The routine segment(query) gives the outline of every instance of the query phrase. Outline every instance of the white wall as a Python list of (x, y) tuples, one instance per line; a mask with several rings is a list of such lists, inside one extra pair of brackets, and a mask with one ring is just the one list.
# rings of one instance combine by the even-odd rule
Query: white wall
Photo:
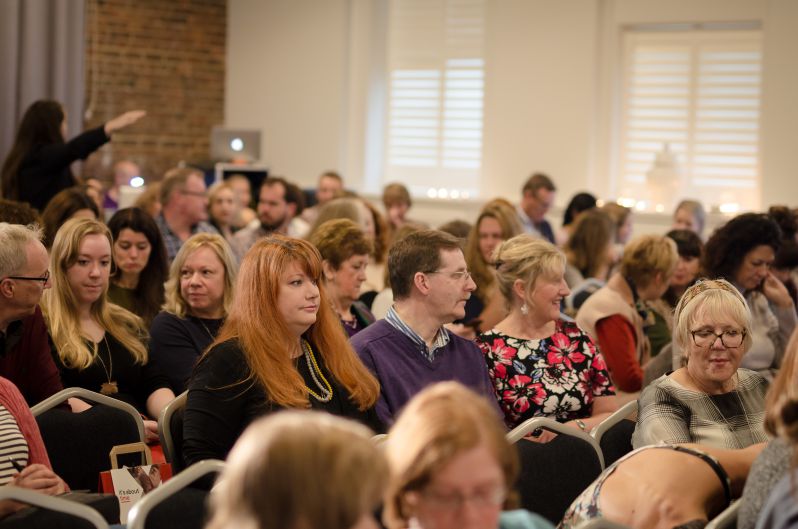
[[(764, 100), (762, 116), (763, 204), (798, 201), (798, 126), (798, 64), (794, 54), (798, 47), (798, 2), (791, 0), (488, 0), (487, 64), (483, 166), (483, 195), (516, 198), (522, 182), (531, 171), (544, 170), (554, 177), (560, 190), (556, 201), (562, 206), (577, 191), (588, 190), (605, 197), (609, 195), (614, 82), (620, 48), (618, 42), (620, 28), (625, 24), (704, 21), (761, 21), (765, 35)], [(367, 125), (374, 101), (368, 98), (370, 88), (377, 85), (372, 70), (379, 68), (385, 0), (230, 0), (229, 13), (226, 125), (262, 127), (264, 160), (277, 172), (308, 186), (313, 184), (318, 173), (327, 168), (341, 168), (350, 186), (366, 190), (365, 142), (375, 134)], [(440, 212), (462, 211), (464, 218), (474, 217), (475, 204), (440, 208)]]

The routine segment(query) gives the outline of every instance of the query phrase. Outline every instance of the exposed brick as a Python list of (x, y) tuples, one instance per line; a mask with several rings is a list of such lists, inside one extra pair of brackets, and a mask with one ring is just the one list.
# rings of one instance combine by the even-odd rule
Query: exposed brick
[(87, 128), (96, 127), (124, 111), (139, 108), (147, 110), (148, 116), (133, 127), (115, 134), (112, 142), (90, 157), (84, 165), (84, 174), (108, 178), (112, 162), (124, 158), (130, 158), (140, 163), (144, 177), (159, 180), (164, 172), (181, 160), (191, 163), (205, 162), (209, 156), (209, 136), (212, 127), (223, 123), (227, 0), (99, 0), (88, 4), (86, 31), (86, 107), (90, 104), (92, 89), (96, 91), (93, 116), (83, 124)]

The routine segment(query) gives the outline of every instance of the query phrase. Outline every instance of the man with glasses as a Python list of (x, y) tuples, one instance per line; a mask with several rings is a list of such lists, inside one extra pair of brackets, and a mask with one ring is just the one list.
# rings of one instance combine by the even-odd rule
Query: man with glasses
[(193, 235), (200, 232), (219, 233), (216, 229), (206, 221), (208, 217), (207, 209), (208, 205), (207, 190), (203, 175), (199, 170), (192, 168), (176, 168), (168, 171), (165, 175), (161, 185), (161, 196), (162, 210), (160, 215), (155, 219), (163, 237), (169, 262), (171, 263), (184, 242)]
[(367, 327), (352, 338), (352, 344), (361, 359), (381, 383), (381, 395), (376, 407), (378, 415), (386, 426), (392, 424), (396, 415), (409, 399), (429, 384), (447, 380), (456, 380), (485, 396), (499, 411), (483, 356), (475, 344), (450, 332), (443, 326), (465, 316), (465, 303), (477, 287), (469, 274), (459, 240), (450, 235), (436, 230), (424, 230), (412, 234), (394, 244), (388, 256), (388, 268), (394, 303), (385, 318)]
[(47, 252), (41, 242), (42, 231), (19, 225), (0, 222), (0, 375), (12, 381), (24, 396), (30, 407), (63, 389), (57, 368), (53, 363), (46, 325), (38, 305), (44, 290), (50, 287), (49, 264)]

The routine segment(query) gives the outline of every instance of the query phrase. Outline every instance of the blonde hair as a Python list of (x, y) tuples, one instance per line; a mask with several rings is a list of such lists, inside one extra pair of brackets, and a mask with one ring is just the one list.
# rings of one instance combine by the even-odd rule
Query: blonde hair
[(730, 319), (745, 332), (745, 337), (742, 345), (744, 353), (748, 351), (752, 344), (751, 330), (752, 326), (751, 314), (744, 298), (737, 289), (725, 280), (701, 280), (687, 289), (677, 304), (674, 315), (674, 325), (673, 340), (684, 352), (686, 361), (691, 343), (691, 329), (700, 315), (719, 320)]
[(540, 276), (552, 277), (563, 272), (565, 265), (565, 257), (562, 252), (546, 240), (527, 234), (522, 234), (502, 243), (494, 252), (494, 258), (496, 269), (496, 275), (498, 286), (508, 305), (512, 307), (515, 297), (513, 285), (517, 279), (525, 283), (527, 298), (533, 292), (537, 281)]
[(433, 479), (434, 475), (462, 453), (485, 444), (496, 460), (503, 473), (506, 490), (512, 490), (519, 471), (519, 464), (516, 451), (505, 438), (506, 430), (489, 401), (457, 382), (442, 382), (424, 389), (409, 402), (390, 431), (385, 448), (393, 479), (387, 491), (384, 506), (383, 520), (389, 529), (405, 528), (411, 516), (405, 499), (407, 492), (420, 491)]
[(472, 277), (478, 288), (473, 294), (480, 298), (484, 302), (496, 281), (492, 263), (486, 262), (480, 250), (479, 227), (483, 219), (488, 218), (496, 219), (500, 226), (503, 240), (510, 239), (523, 231), (516, 212), (512, 206), (503, 199), (494, 199), (486, 204), (481, 211), (468, 236), (464, 253), (465, 260)]
[(657, 274), (662, 274), (666, 280), (674, 269), (678, 260), (678, 253), (676, 244), (670, 237), (655, 235), (643, 235), (634, 239), (625, 247), (619, 270), (624, 277), (631, 280), (637, 288), (648, 286), (655, 278)]
[(204, 247), (211, 249), (223, 264), (224, 272), (224, 286), (223, 309), (226, 317), (232, 304), (236, 273), (235, 259), (228, 244), (221, 235), (210, 233), (197, 233), (189, 238), (181, 247), (170, 267), (169, 277), (165, 284), (165, 302), (162, 309), (181, 318), (185, 318), (190, 309), (180, 290), (180, 272), (189, 256), (197, 250)]
[[(109, 244), (109, 259), (113, 243), (110, 231), (104, 224), (92, 219), (71, 219), (60, 228), (56, 235), (50, 255), (51, 289), (45, 291), (42, 300), (42, 306), (52, 340), (57, 345), (59, 357), (66, 367), (82, 370), (92, 365), (97, 355), (97, 346), (89, 347), (86, 342), (76, 309), (77, 301), (68, 281), (67, 270), (76, 263), (83, 240), (90, 235), (100, 235), (105, 237)], [(102, 294), (91, 306), (91, 315), (102, 328), (116, 338), (130, 353), (137, 364), (145, 364), (147, 360), (147, 350), (142, 340), (146, 337), (147, 333), (141, 318), (123, 308), (107, 300), (107, 285)]]
[(772, 435), (777, 435), (787, 438), (793, 443), (798, 442), (798, 418), (795, 414), (798, 404), (798, 331), (794, 331), (785, 349), (785, 354), (779, 371), (770, 387), (766, 397), (765, 414), (765, 430)]
[(388, 466), (378, 446), (371, 441), (372, 432), (362, 425), (327, 413), (308, 411), (284, 411), (260, 419), (247, 428), (230, 453), (226, 467), (211, 495), (212, 517), (206, 529), (351, 529), (363, 516), (375, 511), (388, 480)]

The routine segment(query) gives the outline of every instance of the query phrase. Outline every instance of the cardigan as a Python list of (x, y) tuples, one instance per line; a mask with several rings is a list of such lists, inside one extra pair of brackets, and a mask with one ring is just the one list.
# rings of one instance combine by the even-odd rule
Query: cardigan
[(448, 344), (436, 350), (434, 358), (431, 362), (411, 339), (385, 320), (379, 320), (351, 338), (351, 344), (364, 363), (380, 382), (381, 392), (376, 407), (377, 415), (386, 426), (393, 423), (398, 413), (411, 398), (427, 386), (436, 382), (454, 380), (462, 383), (487, 399), (497, 411), (498, 418), (503, 416), (498, 406), (483, 355), (475, 343), (464, 339), (444, 329), (449, 338)]
[(51, 470), (52, 468), (38, 425), (27, 404), (19, 391), (13, 383), (7, 379), (0, 377), (0, 404), (8, 410), (16, 421), (28, 445), (29, 454), (28, 465), (41, 464)]

